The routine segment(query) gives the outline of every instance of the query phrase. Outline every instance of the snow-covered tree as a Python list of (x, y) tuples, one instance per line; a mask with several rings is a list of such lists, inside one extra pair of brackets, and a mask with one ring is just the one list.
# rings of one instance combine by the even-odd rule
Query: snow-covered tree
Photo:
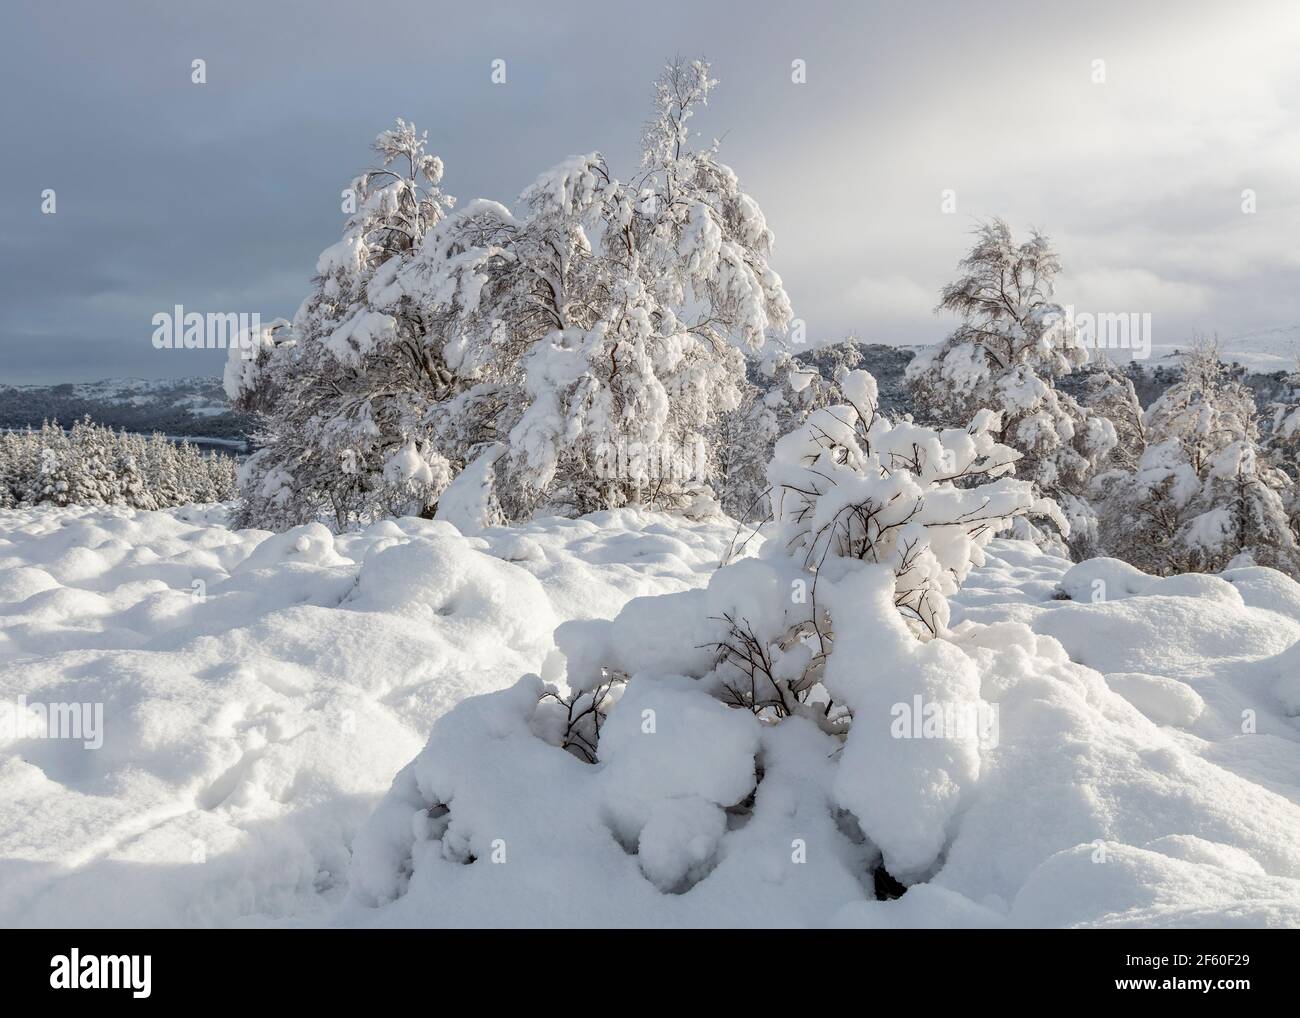
[(707, 441), (714, 454), (714, 469), (711, 484), (723, 513), (743, 522), (761, 520), (766, 513), (766, 468), (771, 448), (777, 437), (775, 415), (765, 401), (767, 390), (747, 380), (741, 391), (741, 402), (735, 409), (721, 414), (707, 432)]
[(240, 523), (278, 529), (314, 520), (324, 509), (341, 530), (353, 522), (393, 513), (418, 512), (433, 505), (452, 475), (445, 459), (437, 451), (426, 419), (430, 406), (450, 394), (450, 376), (426, 341), (430, 324), (417, 304), (394, 282), (429, 230), (453, 203), (441, 192), (442, 162), (427, 151), (427, 134), (399, 119), (395, 128), (380, 133), (373, 146), (380, 164), (355, 179), (347, 192), (350, 212), (341, 240), (320, 254), (313, 290), (300, 307), (291, 326), (274, 322), (249, 346), (231, 350), (225, 385), (236, 407), (259, 417), (258, 450), (242, 467)]
[(1087, 497), (1091, 478), (1117, 441), (1113, 424), (1053, 385), (1055, 379), (1085, 364), (1089, 353), (1053, 298), (1054, 282), (1061, 265), (1046, 236), (1034, 231), (1026, 242), (1016, 244), (1005, 221), (996, 218), (979, 226), (973, 248), (961, 262), (962, 276), (944, 288), (938, 310), (959, 314), (963, 323), (933, 353), (920, 355), (909, 365), (907, 377), (918, 420), (949, 426), (968, 420), (982, 407), (998, 413), (995, 432), (999, 440), (1023, 453), (1016, 472), (1058, 503), (1070, 524), (1070, 547), (1076, 556), (1086, 557), (1096, 546), (1096, 514)]
[(68, 435), (56, 423), (45, 421), (40, 430), (32, 472), (26, 479), (22, 501), (29, 504), (46, 503), (57, 505), (68, 505), (74, 477), (71, 445)]
[(1285, 507), (1294, 532), (1300, 533), (1300, 369), (1288, 374), (1283, 384), (1281, 394), (1269, 407), (1263, 421), (1264, 428), (1262, 438), (1269, 465), (1285, 473), (1292, 483), (1286, 489), (1283, 495)]
[(1092, 414), (1110, 421), (1115, 431), (1115, 443), (1103, 463), (1107, 469), (1132, 470), (1147, 447), (1143, 409), (1131, 377), (1108, 360), (1104, 354), (1087, 371), (1078, 402)]
[(17, 476), (17, 463), (9, 458), (9, 449), (4, 445), (0, 443), (0, 509), (12, 508), (16, 503), (14, 492), (15, 483)]
[(163, 508), (194, 502), (226, 501), (235, 495), (235, 470), (233, 458), (215, 453), (205, 454), (188, 443), (175, 444), (157, 433), (148, 439), (94, 424), (87, 417), (67, 431), (48, 421), (40, 429), (0, 434), (0, 508), (22, 505), (125, 505), (139, 509)]
[(112, 430), (95, 426), (87, 416), (74, 424), (69, 435), (69, 485), (67, 501), (73, 504), (114, 504), (122, 501), (115, 454), (118, 443)]
[(146, 442), (144, 452), (144, 469), (149, 479), (150, 491), (159, 507), (179, 505), (186, 502), (186, 492), (179, 474), (178, 463), (173, 444), (159, 435), (154, 435)]
[[(841, 384), (847, 373), (858, 367), (863, 358), (855, 340), (849, 339), (818, 347), (816, 364), (809, 356), (792, 355), (780, 346), (766, 358), (758, 371), (765, 381), (763, 402), (772, 414), (777, 438), (803, 426), (813, 411), (843, 401)], [(765, 459), (771, 460), (770, 449)]]
[(10, 508), (21, 504), (31, 497), (32, 480), (35, 476), (40, 456), (40, 442), (38, 434), (29, 427), (20, 431), (0, 433), (0, 508)]
[(455, 210), (439, 189), (441, 163), (424, 152), (424, 139), (402, 122), (376, 144), (384, 165), (354, 182), (358, 205), (341, 242), (321, 255), (315, 290), (295, 317), (292, 330), (260, 340), (227, 370), (227, 387), (238, 408), (261, 414), (260, 449), (241, 468), (241, 522), (282, 529), (329, 512), (338, 528), (385, 513), (431, 512), (453, 476), (493, 448), (494, 493), (505, 519), (520, 519), (540, 509), (573, 513), (629, 504), (684, 506), (706, 496), (717, 459), (704, 437), (719, 415), (740, 405), (746, 350), (755, 351), (789, 319), (789, 302), (769, 260), (773, 238), (759, 209), (711, 146), (694, 146), (690, 122), (715, 83), (703, 61), (671, 64), (656, 83), (654, 113), (644, 132), (642, 164), (626, 183), (615, 177), (599, 152), (569, 158), (537, 179), (522, 195), (516, 210), (482, 199)]
[[(158, 501), (149, 488), (147, 478), (142, 468), (145, 458), (145, 443), (141, 436), (122, 434), (117, 445), (115, 455), (115, 470), (118, 477), (118, 487), (122, 501), (132, 508), (150, 510), (159, 508)], [(222, 498), (228, 498), (233, 495), (234, 463), (227, 458), (229, 465), (229, 480)]]
[(419, 294), (436, 326), (426, 338), (434, 359), (448, 367), (462, 391), (437, 413), (445, 456), (462, 464), (492, 443), (503, 442), (506, 451), (496, 462), (503, 509), (511, 519), (542, 509), (575, 513), (628, 504), (677, 506), (696, 498), (715, 466), (701, 438), (719, 414), (739, 406), (744, 378), (743, 349), (760, 349), (769, 331), (783, 329), (791, 311), (780, 280), (769, 262), (773, 237), (756, 202), (741, 189), (736, 175), (717, 159), (717, 144), (694, 148), (690, 123), (715, 83), (705, 62), (670, 64), (656, 84), (653, 115), (644, 132), (642, 165), (627, 183), (619, 180), (599, 153), (571, 157), (537, 179), (523, 194), (516, 212), (484, 199), (459, 208), (430, 231), (413, 263), (397, 279), (406, 292)]
[(1208, 344), (1186, 355), (1181, 380), (1170, 388), (1145, 412), (1146, 448), (1135, 468), (1111, 482), (1102, 535), (1109, 551), (1149, 572), (1165, 575), (1191, 571), (1218, 571), (1235, 559), (1278, 568), (1294, 576), (1300, 575), (1300, 551), (1286, 511), (1295, 485), (1285, 472), (1270, 464), (1260, 444), (1255, 399), (1249, 387), (1230, 378), (1214, 346)]

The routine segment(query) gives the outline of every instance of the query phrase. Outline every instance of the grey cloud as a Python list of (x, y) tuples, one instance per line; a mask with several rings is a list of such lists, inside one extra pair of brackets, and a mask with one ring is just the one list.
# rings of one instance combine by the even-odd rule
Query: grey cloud
[[(1300, 321), (1300, 288), (1292, 238), (1300, 233), (1300, 177), (1288, 172), (1300, 122), (1300, 72), (1265, 58), (1300, 46), (1300, 14), (1286, 0), (1224, 7), (1208, 2), (1049, 8), (1037, 3), (658, 3), (335, 3), (70, 3), (9, 6), (0, 35), (0, 131), (7, 144), (0, 171), (0, 381), (75, 380), (117, 375), (175, 376), (220, 370), (211, 353), (164, 358), (149, 345), (150, 316), (173, 305), (289, 316), (302, 298), (318, 252), (338, 236), (338, 191), (367, 160), (367, 141), (399, 114), (428, 129), (453, 194), (510, 199), (546, 166), (572, 153), (599, 149), (630, 171), (651, 78), (671, 54), (707, 54), (723, 82), (699, 129), (723, 140), (723, 155), (761, 203), (778, 237), (777, 264), (813, 339), (846, 334), (906, 343), (938, 340), (946, 327), (921, 301), (952, 273), (974, 216), (1002, 214), (1020, 229), (1037, 224), (1057, 238), (1070, 273), (1104, 301), (1126, 299), (1124, 282), (1158, 276), (1157, 297), (1203, 292), (1196, 307), (1154, 307), (1170, 330), (1231, 333)], [(1242, 186), (1260, 187), (1260, 213), (1244, 227), (1231, 198)], [(1085, 80), (1092, 57), (1107, 56), (1110, 79), (1100, 91)], [(958, 189), (960, 215), (939, 214), (940, 188)], [(487, 69), (493, 58), (507, 59), (509, 84), (492, 86)], [(59, 214), (39, 215), (40, 191), (57, 189)], [(190, 60), (208, 61), (208, 85), (189, 83)], [(790, 84), (791, 59), (807, 60), (808, 84)], [(1217, 44), (1226, 62), (1198, 64)]]

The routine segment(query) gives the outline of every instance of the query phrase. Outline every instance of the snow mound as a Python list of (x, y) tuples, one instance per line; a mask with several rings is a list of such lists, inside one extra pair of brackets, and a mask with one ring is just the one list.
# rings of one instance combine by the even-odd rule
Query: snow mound
[[(616, 730), (614, 755), (604, 768), (591, 767), (538, 736), (556, 721), (535, 675), (508, 690), (466, 700), (437, 722), (428, 746), (399, 776), (385, 801), (356, 841), (350, 877), (354, 897), (342, 915), (345, 922), (390, 925), (562, 926), (576, 924), (658, 926), (816, 922), (842, 902), (863, 893), (855, 874), (870, 861), (865, 849), (842, 840), (828, 806), (831, 740), (804, 721), (764, 729), (742, 712), (731, 712), (728, 739), (707, 747), (692, 733), (693, 721), (726, 707), (684, 681), (657, 697), (655, 734), (642, 734), (643, 701), (633, 682), (619, 707), (632, 717)], [(721, 767), (713, 776), (693, 773), (688, 755), (662, 776), (652, 770), (670, 755), (656, 748), (661, 732), (676, 746)], [(815, 865), (788, 866), (795, 839), (804, 839)], [(610, 800), (637, 778), (646, 778), (629, 801), (611, 809)], [(765, 764), (761, 784), (754, 773), (759, 755)], [(639, 744), (650, 756), (629, 753)]]
[(1127, 700), (1152, 721), (1164, 725), (1185, 727), (1193, 723), (1205, 709), (1204, 700), (1189, 685), (1173, 679), (1141, 673), (1111, 672), (1106, 677), (1108, 686)]

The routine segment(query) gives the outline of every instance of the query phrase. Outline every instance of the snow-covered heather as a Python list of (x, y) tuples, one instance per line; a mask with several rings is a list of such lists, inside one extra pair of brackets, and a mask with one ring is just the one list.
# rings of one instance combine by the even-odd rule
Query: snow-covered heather
[[(218, 925), (330, 921), (342, 897), (352, 838), (402, 766), (418, 753), (436, 719), (463, 698), (512, 685), (522, 673), (554, 671), (552, 631), (562, 620), (612, 616), (631, 597), (679, 590), (704, 583), (733, 535), (731, 526), (615, 511), (576, 520), (551, 520), (466, 538), (448, 524), (407, 518), (341, 537), (313, 524), (281, 534), (229, 530), (221, 506), (154, 512), (42, 508), (0, 514), (0, 925)], [(79, 703), (102, 706), (102, 747), (88, 750), (83, 739), (46, 739), (14, 722), (22, 697), (28, 706)]]

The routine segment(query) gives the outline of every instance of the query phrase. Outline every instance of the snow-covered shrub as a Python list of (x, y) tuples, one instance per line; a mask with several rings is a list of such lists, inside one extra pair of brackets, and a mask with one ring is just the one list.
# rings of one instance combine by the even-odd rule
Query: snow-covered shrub
[[(1016, 472), (1059, 504), (1071, 526), (1070, 549), (1079, 558), (1095, 550), (1097, 519), (1087, 495), (1091, 478), (1116, 443), (1115, 427), (1107, 418), (1085, 407), (1053, 384), (1055, 379), (1087, 363), (1088, 353), (1060, 306), (1051, 299), (1060, 262), (1046, 237), (1034, 231), (1029, 240), (1016, 245), (1004, 220), (996, 219), (979, 226), (975, 245), (961, 263), (964, 275), (944, 288), (938, 310), (957, 313), (964, 321), (934, 352), (920, 355), (908, 366), (907, 377), (918, 420), (940, 425), (955, 425), (970, 419), (980, 407), (995, 410), (1002, 420), (995, 437), (1024, 454)], [(1031, 532), (1052, 546), (1061, 543), (1053, 535)]]
[(847, 403), (812, 413), (806, 425), (778, 441), (769, 473), (775, 530), (771, 540), (816, 578), (829, 560), (844, 559), (888, 565), (895, 575), (897, 608), (916, 632), (935, 636), (947, 628), (946, 600), (980, 557), (980, 547), (1016, 518), (1050, 518), (1068, 536), (1069, 527), (1052, 500), (1036, 496), (1029, 481), (1005, 479), (1022, 457), (993, 438), (998, 423), (996, 412), (981, 409), (967, 428), (938, 431), (905, 421), (893, 422), (878, 412), (876, 380), (866, 371), (852, 371), (841, 381)]
[(1294, 576), (1300, 575), (1300, 551), (1286, 511), (1295, 485), (1285, 472), (1271, 464), (1260, 445), (1255, 398), (1249, 388), (1229, 377), (1214, 346), (1203, 346), (1186, 357), (1181, 380), (1170, 388), (1145, 412), (1146, 449), (1133, 470), (1104, 478), (1108, 493), (1105, 509), (1104, 539), (1109, 552), (1156, 575), (1220, 570), (1232, 561), (1275, 567)]
[[(1007, 477), (1019, 455), (992, 439), (997, 415), (983, 410), (967, 428), (940, 431), (887, 419), (877, 411), (875, 379), (860, 370), (841, 379), (847, 402), (814, 411), (804, 425), (778, 441), (769, 471), (775, 522), (758, 556), (723, 565), (704, 589), (633, 600), (614, 620), (568, 621), (555, 632), (566, 668), (564, 685), (528, 676), (510, 691), (464, 703), (440, 722), (425, 752), (406, 770), (355, 846), (351, 884), (358, 899), (371, 905), (399, 897), (411, 881), (459, 880), (449, 869), (496, 852), (546, 850), (548, 864), (573, 869), (556, 890), (581, 885), (584, 868), (638, 868), (646, 883), (630, 894), (682, 892), (705, 877), (733, 915), (755, 874), (781, 874), (783, 856), (806, 839), (821, 838), (839, 858), (808, 878), (808, 908), (824, 900), (826, 873), (839, 893), (852, 895), (882, 859), (894, 875), (912, 879), (931, 868), (979, 765), (980, 734), (976, 725), (937, 739), (901, 743), (890, 735), (891, 706), (917, 697), (948, 705), (968, 723), (981, 715), (980, 681), (972, 660), (947, 641), (947, 601), (996, 533), (1032, 512), (1060, 516), (1028, 483)], [(535, 805), (522, 789), (539, 780), (549, 791)]]
[(723, 511), (742, 522), (765, 520), (769, 509), (766, 471), (777, 439), (802, 425), (814, 410), (842, 401), (839, 382), (844, 372), (857, 367), (862, 358), (856, 340), (851, 338), (818, 348), (819, 366), (793, 356), (786, 348), (779, 346), (751, 364), (740, 407), (721, 415), (707, 436), (714, 460), (713, 486)]
[(232, 457), (203, 453), (188, 443), (176, 444), (157, 434), (147, 438), (93, 424), (87, 417), (67, 431), (48, 421), (41, 429), (0, 434), (0, 508), (37, 504), (70, 505), (125, 505), (141, 509), (154, 509), (191, 503), (224, 501), (235, 494), (235, 469)]

